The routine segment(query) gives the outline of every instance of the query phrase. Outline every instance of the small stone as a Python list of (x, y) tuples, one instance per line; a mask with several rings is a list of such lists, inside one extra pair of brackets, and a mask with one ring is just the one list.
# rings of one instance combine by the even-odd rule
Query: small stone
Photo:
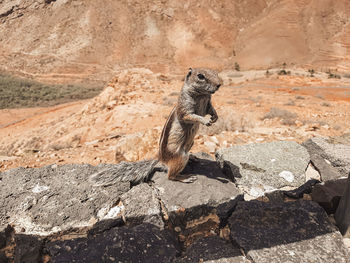
[(321, 177), (319, 173), (314, 167), (311, 163), (310, 163), (307, 168), (305, 172), (305, 178), (306, 176), (305, 180), (306, 182), (313, 179), (320, 181), (321, 179)]
[(215, 144), (219, 145), (219, 142), (216, 136), (211, 136), (210, 138)]
[(283, 178), (287, 181), (289, 182), (293, 182), (294, 181), (294, 177), (293, 173), (292, 173), (289, 171), (283, 171), (278, 175)]
[(216, 144), (213, 142), (207, 141), (205, 142), (204, 143), (204, 144), (207, 148), (210, 153), (214, 153), (216, 149)]

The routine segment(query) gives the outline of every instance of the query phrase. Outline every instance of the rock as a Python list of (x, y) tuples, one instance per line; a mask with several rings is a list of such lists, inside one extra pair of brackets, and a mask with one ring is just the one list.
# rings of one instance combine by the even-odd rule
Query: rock
[(346, 237), (350, 238), (350, 173), (349, 173), (347, 181), (347, 182), (343, 184), (346, 186), (346, 191), (345, 189), (344, 194), (342, 197), (340, 201), (340, 203), (335, 214), (335, 218), (338, 226), (342, 234)]
[(123, 204), (125, 211), (125, 217), (127, 225), (134, 225), (141, 224), (144, 222), (150, 223), (157, 226), (162, 229), (164, 228), (164, 222), (163, 222), (160, 208), (160, 204), (155, 192), (148, 184), (144, 183), (134, 187), (129, 191), (121, 196), (121, 200)]
[(241, 145), (216, 151), (216, 158), (225, 173), (235, 180), (237, 185), (241, 188), (248, 194), (256, 198), (263, 195), (268, 192), (288, 186), (294, 187), (298, 187), (305, 183), (305, 171), (309, 162), (309, 155), (305, 148), (294, 142), (276, 142), (256, 144)]
[(90, 165), (83, 165), (73, 164), (75, 165), (49, 166), (33, 169), (18, 168), (7, 171), (1, 174), (2, 179), (0, 182), (0, 198), (2, 201), (0, 205), (0, 225), (12, 224), (17, 233), (24, 230), (26, 235), (37, 235), (46, 236), (73, 228), (88, 228), (93, 226), (97, 222), (106, 219), (111, 219), (110, 214), (119, 198), (124, 193), (130, 189), (130, 184), (125, 182), (117, 184), (101, 186), (95, 186), (88, 179), (90, 175), (107, 168), (107, 165), (94, 167)]
[(38, 238), (34, 236), (23, 235), (18, 233), (15, 237), (15, 243), (16, 243), (14, 255), (14, 262), (41, 262), (41, 252), (43, 244), (43, 241)]
[(204, 142), (205, 147), (206, 146), (210, 153), (214, 153), (216, 149), (216, 143), (209, 141), (205, 141), (207, 142)]
[(310, 180), (316, 180), (321, 181), (321, 177), (320, 174), (310, 162), (305, 172), (305, 178), (306, 176), (305, 180), (306, 182)]
[(175, 247), (176, 243), (168, 231), (162, 230), (151, 224), (145, 223), (131, 228), (126, 227), (114, 228), (97, 235), (86, 238), (80, 238), (68, 240), (50, 242), (45, 246), (45, 250), (50, 257), (52, 262), (141, 262), (173, 262), (177, 252)]
[(168, 180), (165, 172), (156, 172), (153, 178), (155, 188), (159, 190), (159, 196), (164, 206), (170, 221), (173, 227), (178, 227), (183, 231), (179, 234), (184, 242), (187, 238), (191, 240), (191, 235), (199, 231), (201, 235), (209, 234), (218, 229), (219, 225), (224, 223), (232, 212), (236, 204), (237, 200), (242, 200), (242, 196), (236, 186), (223, 173), (217, 163), (209, 158), (208, 159), (205, 154), (201, 154), (196, 157), (191, 156), (190, 162), (182, 173), (196, 175), (197, 179), (195, 182), (188, 184)]
[(311, 197), (312, 195), (312, 200), (316, 202), (324, 208), (328, 214), (334, 214), (339, 204), (339, 202), (344, 193), (346, 186), (346, 179), (339, 179), (337, 180), (330, 180), (325, 182), (321, 184), (316, 184), (312, 190)]
[(329, 221), (327, 215), (317, 203), (310, 201), (300, 200), (293, 202), (289, 202), (281, 204), (264, 203), (256, 201), (244, 202), (239, 202), (235, 210), (229, 220), (229, 225), (231, 232), (231, 237), (240, 247), (244, 249), (248, 257), (254, 262), (327, 262), (349, 262), (350, 256), (349, 252), (344, 245), (342, 237), (338, 230)]
[[(311, 161), (316, 170), (320, 173), (321, 180), (325, 182), (331, 180), (335, 180), (341, 178), (342, 176), (339, 171), (323, 158), (318, 154), (314, 154), (314, 153), (310, 155), (310, 157)], [(319, 152), (322, 153), (322, 151)]]
[(349, 250), (350, 252), (350, 238), (344, 238), (343, 240), (345, 245)]
[(0, 249), (1, 249), (6, 246), (6, 231), (5, 233), (6, 229), (6, 226), (4, 225), (0, 225)]
[(175, 262), (182, 263), (191, 262), (195, 263), (199, 262), (222, 263), (248, 263), (250, 262), (247, 258), (243, 256), (239, 248), (216, 236), (202, 238), (194, 242), (186, 251), (183, 257)]
[[(314, 154), (321, 156), (324, 159), (328, 160), (332, 166), (336, 168), (340, 174), (340, 176), (346, 177), (350, 170), (350, 135), (343, 135), (343, 136), (331, 138), (323, 138), (315, 137), (310, 139), (303, 143), (303, 146), (305, 146), (311, 155)], [(322, 177), (322, 167), (318, 168), (317, 164), (314, 164), (320, 172)], [(326, 180), (331, 179), (337, 179), (337, 178), (332, 177), (330, 178), (325, 178)]]
[(10, 260), (6, 255), (5, 250), (6, 252), (6, 247), (13, 247), (11, 243), (12, 239), (13, 228), (9, 225), (0, 225), (0, 262), (3, 263), (1, 262), (7, 263), (5, 262), (10, 262)]

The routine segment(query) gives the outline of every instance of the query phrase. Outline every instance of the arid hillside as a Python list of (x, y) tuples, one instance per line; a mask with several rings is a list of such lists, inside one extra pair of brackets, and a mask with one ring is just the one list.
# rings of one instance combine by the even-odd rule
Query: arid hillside
[[(18, 109), (0, 109), (0, 171), (20, 166), (38, 167), (54, 163), (89, 163), (95, 165), (101, 163), (115, 163), (123, 160), (134, 161), (156, 157), (161, 130), (176, 101), (183, 82), (180, 76), (156, 73), (146, 69), (136, 68), (119, 71), (100, 94), (91, 100), (79, 101), (46, 108)], [(350, 107), (349, 78), (329, 79), (325, 73), (315, 73), (313, 78), (307, 71), (294, 69), (292, 75), (277, 75), (278, 70), (271, 70), (267, 77), (264, 70), (239, 72), (226, 70), (220, 73), (225, 84), (213, 96), (213, 103), (219, 115), (219, 121), (210, 127), (201, 127), (192, 149), (193, 152), (204, 152), (214, 154), (217, 149), (248, 143), (258, 143), (276, 141), (296, 141), (300, 143), (312, 137), (337, 136), (350, 133)]]
[(65, 82), (90, 80), (107, 81), (120, 69), (136, 67), (148, 68), (155, 72), (176, 74), (191, 66), (208, 66), (223, 69), (233, 68), (235, 62), (239, 63), (240, 67), (245, 70), (254, 68), (266, 69), (284, 64), (300, 66), (325, 71), (331, 68), (346, 72), (350, 69), (350, 2), (346, 0), (235, 0), (202, 0), (198, 1), (168, 0), (161, 1), (67, 0), (0, 0), (0, 69), (22, 75), (30, 76), (43, 81)]

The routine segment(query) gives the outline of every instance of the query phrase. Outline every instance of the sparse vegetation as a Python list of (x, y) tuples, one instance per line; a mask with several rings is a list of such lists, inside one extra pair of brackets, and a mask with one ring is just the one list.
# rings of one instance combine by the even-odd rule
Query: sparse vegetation
[(252, 122), (249, 121), (246, 117), (242, 116), (233, 115), (229, 115), (224, 118), (219, 118), (218, 121), (211, 126), (209, 127), (202, 125), (200, 127), (198, 134), (201, 135), (207, 135), (211, 136), (214, 135), (219, 134), (223, 131), (237, 131), (244, 132), (248, 130), (250, 128), (254, 126)]
[(274, 107), (270, 109), (270, 111), (263, 116), (263, 119), (270, 119), (277, 118), (281, 119), (281, 123), (287, 125), (291, 125), (295, 124), (295, 121), (298, 116), (297, 114), (289, 111)]
[(290, 106), (295, 106), (295, 102), (293, 100), (289, 100), (288, 102), (283, 105)]
[(295, 97), (296, 99), (301, 100), (305, 100), (305, 97), (299, 95)]
[(283, 69), (279, 71), (278, 74), (279, 75), (290, 75), (291, 73), (291, 71), (287, 71), (284, 69)]
[(169, 97), (163, 97), (163, 99), (162, 97), (163, 101), (162, 105), (167, 106), (174, 106), (176, 102), (176, 98), (172, 97), (171, 98)]
[(328, 73), (328, 78), (341, 79), (341, 76), (337, 74), (332, 73)]
[(315, 97), (316, 97), (323, 100), (325, 99), (323, 95), (319, 94), (316, 94)]
[(179, 92), (172, 92), (168, 95), (171, 96), (176, 96), (176, 98), (179, 94)]
[(40, 106), (51, 106), (59, 104), (78, 100), (91, 98), (99, 94), (102, 90), (102, 85), (100, 86), (66, 85), (57, 85), (45, 84), (35, 81), (11, 76), (7, 74), (0, 73), (0, 109), (9, 108), (35, 107)]
[(236, 71), (240, 71), (240, 66), (236, 61), (234, 67)]
[(322, 102), (321, 105), (322, 106), (326, 107), (330, 107), (332, 105), (330, 103), (326, 102)]
[(308, 72), (310, 73), (310, 77), (314, 77), (315, 71), (314, 69), (309, 69)]
[(331, 78), (336, 79), (341, 79), (341, 76), (338, 74), (330, 72), (332, 71), (330, 70), (326, 73), (328, 74), (328, 78), (331, 79)]

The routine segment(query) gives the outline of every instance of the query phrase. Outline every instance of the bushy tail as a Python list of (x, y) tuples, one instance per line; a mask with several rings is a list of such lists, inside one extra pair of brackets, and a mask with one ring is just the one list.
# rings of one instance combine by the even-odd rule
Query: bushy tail
[(133, 186), (143, 182), (150, 180), (153, 175), (155, 171), (155, 167), (159, 162), (156, 160), (145, 160), (137, 162), (121, 162), (115, 165), (111, 166), (91, 175), (88, 180), (93, 183), (94, 186), (105, 186), (112, 185), (119, 182), (130, 182)]

